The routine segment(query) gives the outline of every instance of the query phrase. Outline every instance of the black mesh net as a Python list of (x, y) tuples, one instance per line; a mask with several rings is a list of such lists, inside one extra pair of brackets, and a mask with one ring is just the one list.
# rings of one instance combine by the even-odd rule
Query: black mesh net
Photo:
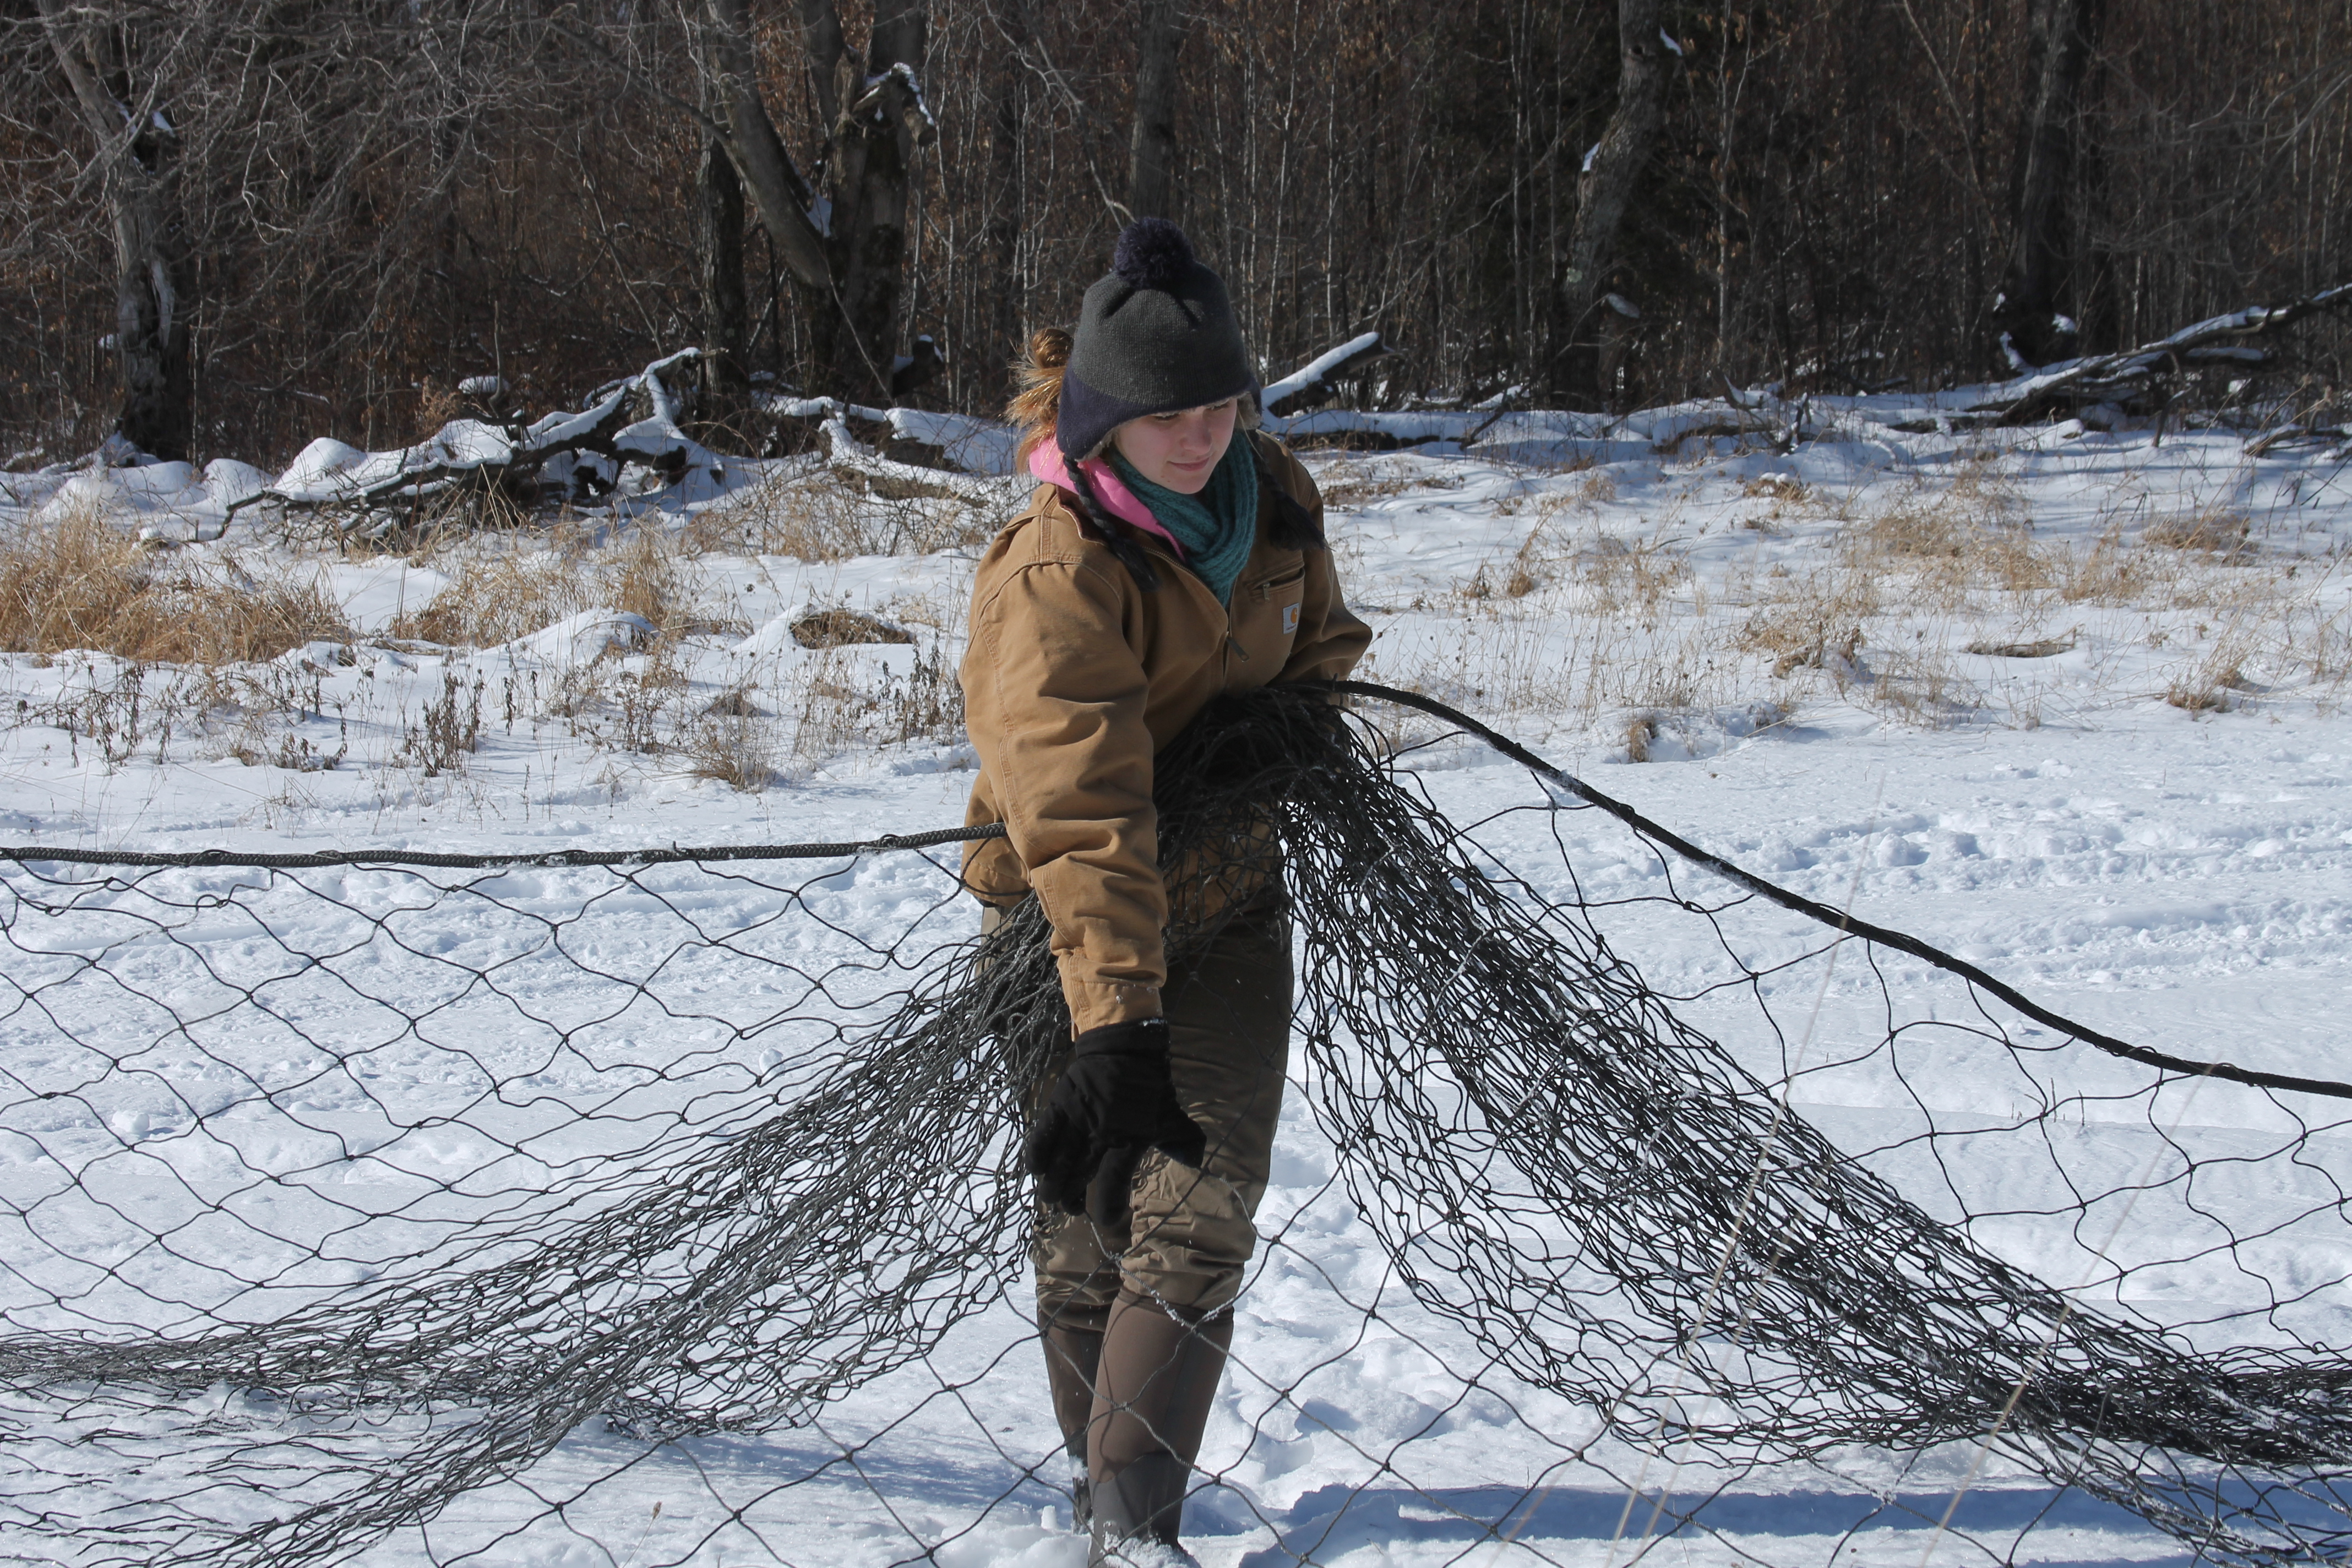
[[(2346, 1548), (2348, 1089), (2131, 1046), (2076, 1025), (1917, 940), (1864, 927), (1738, 872), (1426, 700), (1357, 687), (1358, 712), (1297, 688), (1223, 700), (1159, 762), (1177, 962), (1278, 877), (1297, 934), (1292, 1097), (1234, 1352), (1188, 1514), (1205, 1557), (1447, 1563), (1480, 1552), (1618, 1564), (1670, 1543), (1760, 1563), (1966, 1556), (2336, 1561)], [(982, 1563), (1075, 1561), (1025, 1277), (1024, 1104), (1068, 1019), (1034, 905), (980, 937), (948, 834), (881, 844), (561, 859), (116, 858), (21, 850), (0, 861), (0, 1542), (20, 1556), (81, 1562)], [(1494, 744), (1528, 766), (1462, 823), (1441, 808), (1459, 763)]]

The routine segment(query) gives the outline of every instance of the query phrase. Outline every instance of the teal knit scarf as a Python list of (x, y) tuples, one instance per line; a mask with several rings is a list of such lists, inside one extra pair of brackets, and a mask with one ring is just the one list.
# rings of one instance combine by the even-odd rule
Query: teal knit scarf
[(1183, 548), (1186, 564), (1210, 587), (1221, 603), (1229, 605), (1232, 589), (1255, 544), (1258, 507), (1258, 475), (1246, 432), (1236, 429), (1224, 456), (1200, 493), (1187, 496), (1145, 479), (1114, 447), (1106, 454), (1115, 471)]

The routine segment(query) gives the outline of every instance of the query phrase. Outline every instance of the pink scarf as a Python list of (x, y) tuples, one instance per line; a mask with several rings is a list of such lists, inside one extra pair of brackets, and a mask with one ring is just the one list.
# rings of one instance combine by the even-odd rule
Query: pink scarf
[[(1127, 487), (1108, 464), (1095, 458), (1081, 464), (1095, 499), (1114, 516), (1164, 541), (1181, 561), (1186, 553), (1171, 533), (1159, 522), (1148, 506)], [(1032, 449), (1027, 465), (1033, 478), (1075, 494), (1077, 489), (1062, 454), (1050, 439)]]

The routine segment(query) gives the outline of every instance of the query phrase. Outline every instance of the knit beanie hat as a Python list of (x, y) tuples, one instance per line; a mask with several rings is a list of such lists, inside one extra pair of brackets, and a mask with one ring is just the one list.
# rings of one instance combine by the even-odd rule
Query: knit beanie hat
[(1096, 456), (1118, 425), (1145, 416), (1206, 405), (1257, 392), (1258, 384), (1221, 278), (1196, 259), (1181, 229), (1165, 218), (1146, 217), (1128, 226), (1117, 241), (1112, 271), (1087, 289), (1060, 391), (1055, 438), (1059, 449), (1073, 460)]

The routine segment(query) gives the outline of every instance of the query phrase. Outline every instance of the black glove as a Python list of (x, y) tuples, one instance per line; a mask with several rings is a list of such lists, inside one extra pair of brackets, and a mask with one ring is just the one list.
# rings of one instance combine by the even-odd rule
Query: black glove
[(1074, 1215), (1092, 1211), (1098, 1224), (1115, 1224), (1126, 1212), (1128, 1186), (1145, 1149), (1155, 1147), (1189, 1164), (1198, 1165), (1205, 1148), (1205, 1135), (1177, 1101), (1170, 1065), (1168, 1026), (1163, 1018), (1152, 1018), (1090, 1029), (1077, 1036), (1074, 1055), (1026, 1142), (1026, 1161), (1044, 1201)]

